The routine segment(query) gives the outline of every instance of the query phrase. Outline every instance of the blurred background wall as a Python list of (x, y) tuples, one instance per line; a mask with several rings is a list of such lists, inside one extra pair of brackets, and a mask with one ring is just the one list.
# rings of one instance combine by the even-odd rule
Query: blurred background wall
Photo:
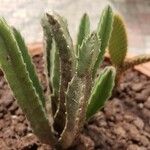
[(76, 39), (76, 35), (78, 28), (79, 21), (83, 13), (86, 12), (89, 14), (91, 21), (92, 29), (95, 29), (99, 19), (100, 14), (103, 8), (108, 4), (112, 5), (115, 11), (119, 11), (123, 16), (126, 23), (127, 27), (129, 42), (129, 49), (130, 53), (150, 53), (150, 0), (0, 0), (0, 15), (7, 19), (9, 23), (17, 27), (21, 32), (25, 38), (27, 43), (38, 42), (42, 41), (42, 30), (40, 24), (40, 19), (44, 11), (53, 10), (58, 12), (67, 18), (71, 34), (74, 40)]

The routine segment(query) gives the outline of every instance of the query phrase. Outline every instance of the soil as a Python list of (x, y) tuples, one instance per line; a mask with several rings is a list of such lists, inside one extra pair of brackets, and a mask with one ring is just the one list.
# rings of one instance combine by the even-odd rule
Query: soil
[[(84, 129), (77, 142), (78, 144), (70, 149), (75, 150), (150, 150), (150, 79), (144, 75), (134, 70), (130, 70), (125, 73), (121, 82), (119, 90), (117, 90), (116, 96), (112, 97), (106, 104), (103, 110), (99, 111), (85, 126)], [(21, 110), (18, 106), (3, 76), (3, 72), (0, 72), (0, 150), (50, 150), (52, 149), (48, 146), (40, 143), (34, 134), (33, 134), (29, 124)], [(46, 91), (45, 76), (43, 72), (43, 61), (42, 56), (37, 55), (33, 59), (36, 66), (39, 77), (44, 87), (44, 91)]]

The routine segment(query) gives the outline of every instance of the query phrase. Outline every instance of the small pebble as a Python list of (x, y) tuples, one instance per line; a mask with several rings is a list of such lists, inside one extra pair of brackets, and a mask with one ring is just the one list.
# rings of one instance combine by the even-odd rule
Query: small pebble
[(136, 141), (137, 143), (140, 139), (140, 137), (139, 130), (136, 128), (137, 127), (129, 123), (124, 123), (123, 126), (123, 128), (129, 133), (127, 134), (129, 139), (132, 140)]
[(135, 99), (138, 103), (141, 102), (145, 102), (147, 98), (147, 96), (141, 93), (137, 93), (135, 97)]
[(127, 122), (132, 122), (134, 120), (134, 116), (131, 114), (126, 114), (125, 113), (124, 118)]
[(138, 117), (136, 117), (136, 118), (133, 122), (137, 128), (142, 129), (143, 129), (144, 125), (144, 123), (142, 119)]
[(1, 98), (3, 98), (4, 106), (8, 108), (9, 107), (11, 106), (13, 102), (13, 98), (12, 95), (8, 94), (5, 95)]
[(134, 84), (133, 84), (131, 88), (133, 88), (131, 89), (137, 92), (141, 91), (143, 86), (143, 84), (141, 83), (136, 83)]
[(141, 142), (143, 146), (148, 146), (150, 143), (150, 141), (144, 136), (140, 136), (140, 142)]
[(115, 135), (116, 133), (119, 137), (124, 138), (126, 137), (126, 131), (120, 126), (116, 127), (114, 129)]
[(150, 110), (146, 108), (143, 108), (142, 112), (145, 118), (146, 117), (150, 119)]
[(143, 109), (144, 105), (143, 103), (139, 103), (138, 106), (140, 109)]

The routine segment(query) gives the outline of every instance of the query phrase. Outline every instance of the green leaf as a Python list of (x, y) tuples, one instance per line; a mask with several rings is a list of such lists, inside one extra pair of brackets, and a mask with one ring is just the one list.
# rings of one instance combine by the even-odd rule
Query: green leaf
[(127, 46), (128, 44), (127, 39), (127, 35), (124, 23), (122, 19), (119, 15), (115, 14), (114, 17), (113, 29), (109, 43), (109, 49), (108, 47), (109, 51), (110, 57), (113, 64), (118, 67), (123, 65), (127, 52)]
[(47, 14), (48, 22), (49, 20), (49, 25), (51, 26), (51, 30), (56, 43), (56, 45), (59, 51), (60, 61), (60, 67), (61, 75), (60, 80), (61, 78), (60, 85), (60, 92), (59, 103), (60, 101), (58, 108), (59, 109), (56, 114), (54, 125), (57, 128), (55, 128), (58, 132), (62, 132), (63, 129), (65, 125), (65, 116), (64, 114), (66, 110), (65, 105), (65, 93), (67, 89), (68, 85), (68, 84), (71, 80), (75, 71), (75, 55), (71, 38), (69, 34), (69, 32), (65, 22), (64, 23), (64, 19), (60, 16), (58, 14), (54, 13), (53, 15), (51, 14)]
[(56, 44), (58, 48), (61, 52), (60, 53), (61, 56), (61, 53), (66, 53), (64, 52), (65, 50), (71, 59), (72, 69), (74, 69), (74, 70), (71, 71), (75, 71), (75, 52), (74, 49), (72, 39), (69, 33), (68, 26), (66, 21), (65, 18), (62, 17), (56, 13), (50, 14), (47, 13), (47, 18), (49, 22), (49, 25), (51, 25), (51, 28), (53, 36), (56, 42)]
[(56, 44), (54, 40), (53, 41), (51, 53), (51, 81), (53, 89), (53, 94), (58, 96), (59, 94), (59, 90), (60, 76), (60, 67), (59, 56), (58, 47), (57, 49)]
[(100, 65), (103, 60), (104, 55), (105, 51), (106, 47), (107, 48), (111, 34), (112, 30), (113, 20), (113, 12), (110, 6), (107, 6), (103, 11), (98, 24), (97, 32), (99, 36), (99, 37), (101, 40), (101, 45), (100, 47), (101, 53), (99, 53), (97, 60), (94, 67), (93, 76), (95, 76)]
[(53, 39), (51, 52), (50, 56), (51, 54), (51, 76), (50, 76), (52, 88), (52, 94), (51, 96), (52, 100), (52, 104), (56, 105), (53, 107), (56, 107), (54, 111), (55, 114), (56, 111), (59, 103), (58, 99), (60, 90), (60, 66), (59, 51), (54, 40)]
[(46, 61), (45, 65), (46, 65), (47, 74), (47, 78), (49, 82), (49, 90), (51, 90), (51, 97), (52, 107), (53, 115), (55, 115), (59, 102), (58, 99), (59, 95), (59, 91), (60, 75), (60, 66), (59, 51), (56, 45), (56, 43), (53, 36), (52, 37), (52, 33), (51, 26), (49, 24), (48, 17), (47, 19), (46, 14), (44, 17), (43, 15), (42, 21), (41, 23), (43, 28), (44, 34), (45, 55), (44, 56), (46, 57), (44, 57)]
[(75, 54), (78, 54), (78, 49), (82, 44), (83, 40), (84, 40), (89, 36), (90, 32), (90, 23), (89, 16), (85, 13), (82, 17), (80, 23), (78, 34), (77, 38), (76, 49), (77, 53)]
[(99, 109), (103, 107), (106, 100), (108, 100), (108, 99), (111, 95), (112, 90), (114, 86), (115, 75), (116, 73), (114, 68), (112, 67), (106, 67), (101, 73), (96, 81), (91, 93), (87, 110), (86, 117), (88, 119), (94, 115)]
[(41, 24), (43, 29), (44, 39), (44, 53), (45, 65), (46, 69), (47, 77), (49, 83), (49, 87), (51, 90), (50, 75), (51, 66), (50, 62), (51, 61), (50, 59), (50, 55), (52, 47), (52, 38), (51, 29), (50, 27), (46, 16), (42, 16), (44, 17), (41, 19)]
[(83, 90), (84, 88), (82, 80), (75, 74), (75, 75), (69, 84), (68, 87), (66, 94), (66, 107), (67, 115), (66, 124), (64, 129), (60, 137), (59, 141), (63, 147), (65, 149), (69, 147), (72, 143), (74, 140), (76, 136), (79, 131), (78, 124), (79, 118), (78, 112), (79, 114), (79, 109), (81, 104), (80, 100), (82, 99), (83, 95)]
[(37, 94), (38, 94), (43, 105), (45, 108), (45, 98), (43, 90), (40, 84), (40, 82), (38, 78), (37, 74), (35, 70), (35, 68), (33, 64), (30, 56), (28, 52), (28, 49), (25, 43), (23, 38), (20, 33), (17, 29), (13, 28), (13, 32), (18, 45), (22, 56), (23, 58), (23, 60), (26, 65), (27, 70), (29, 74), (29, 76), (32, 82)]
[(96, 33), (92, 33), (88, 38), (84, 40), (80, 48), (79, 49), (78, 59), (77, 66), (77, 72), (79, 76), (82, 76), (88, 73), (91, 73), (92, 74), (94, 64), (95, 64), (97, 58), (99, 53), (100, 53), (99, 48), (101, 43), (99, 38), (97, 34)]
[(32, 82), (30, 78), (20, 50), (11, 28), (10, 28), (6, 22), (3, 18), (0, 18), (0, 65), (8, 82), (10, 87), (20, 106), (23, 110), (26, 115), (27, 119), (29, 120), (34, 132), (41, 140), (42, 141), (49, 144), (55, 144), (55, 139), (52, 133), (50, 125), (44, 109), (37, 93), (36, 92)]

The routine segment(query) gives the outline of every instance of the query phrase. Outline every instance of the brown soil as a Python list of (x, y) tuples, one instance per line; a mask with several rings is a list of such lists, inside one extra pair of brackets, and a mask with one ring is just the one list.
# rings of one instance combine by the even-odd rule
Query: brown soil
[[(124, 76), (120, 86), (120, 88), (117, 92), (116, 96), (112, 98), (106, 105), (104, 109), (95, 115), (87, 125), (85, 125), (84, 130), (80, 137), (78, 139), (78, 145), (70, 149), (75, 150), (150, 150), (150, 78), (147, 77), (134, 70), (129, 70)], [(40, 143), (34, 134), (33, 134), (29, 124), (21, 110), (18, 106), (5, 80), (4, 80), (2, 72), (0, 74), (0, 150), (50, 150), (51, 148), (47, 146)], [(45, 77), (43, 73), (43, 61), (41, 56), (35, 56), (34, 61), (36, 65), (39, 77), (41, 80), (46, 92)]]

